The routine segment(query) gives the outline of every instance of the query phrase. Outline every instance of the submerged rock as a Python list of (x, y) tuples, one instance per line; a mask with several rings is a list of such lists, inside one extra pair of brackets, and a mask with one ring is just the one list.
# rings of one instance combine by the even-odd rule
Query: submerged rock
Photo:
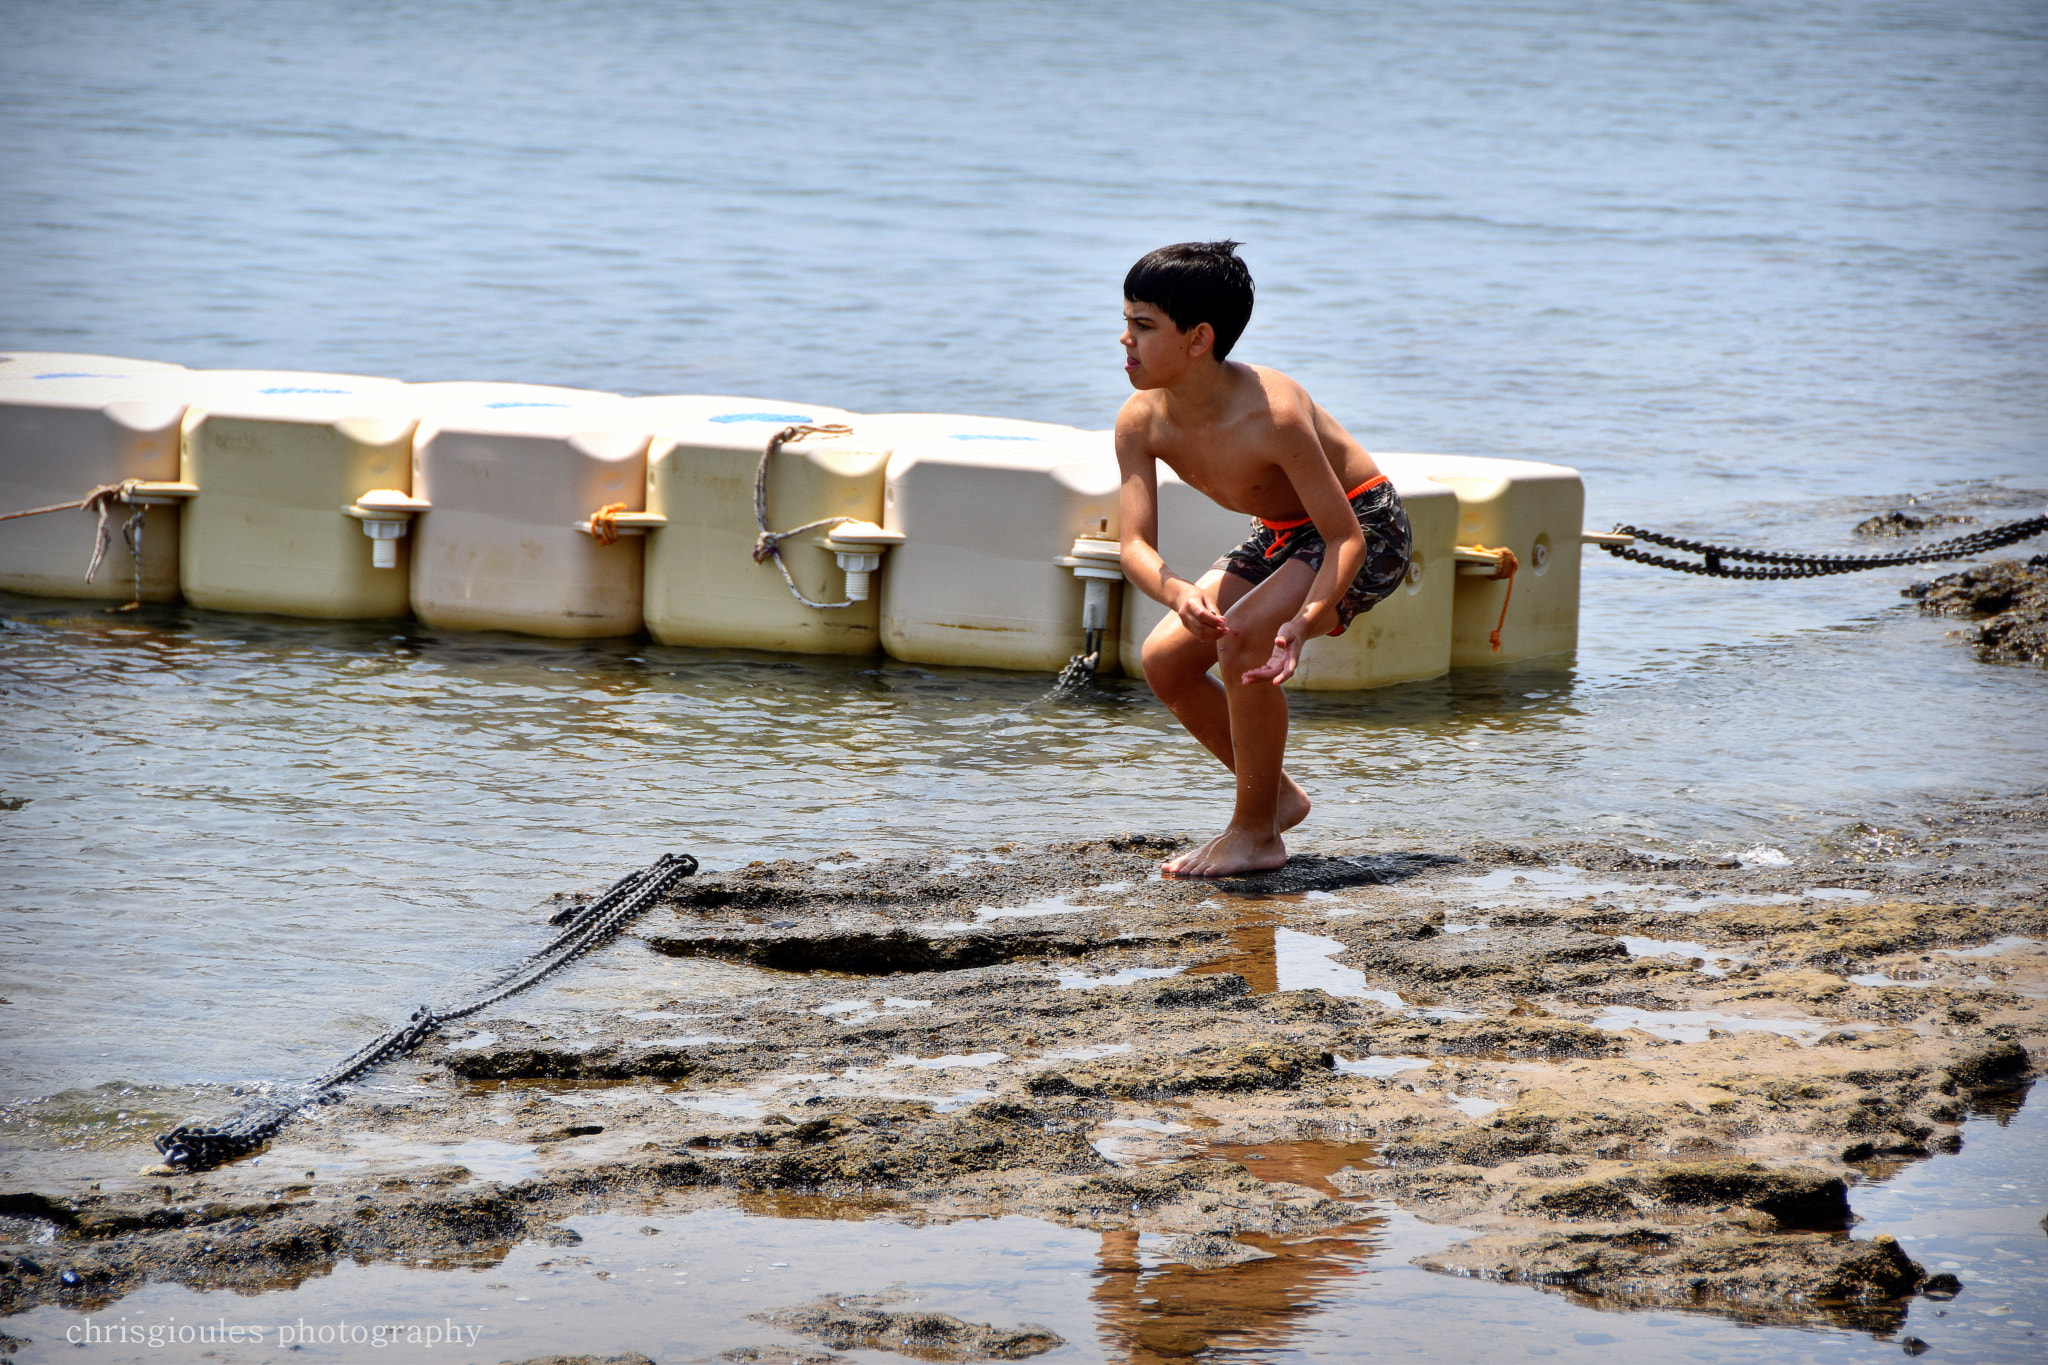
[(896, 1309), (889, 1306), (909, 1296), (900, 1292), (825, 1298), (760, 1316), (761, 1320), (780, 1328), (819, 1338), (835, 1349), (886, 1350), (930, 1361), (1022, 1360), (1064, 1345), (1064, 1339), (1048, 1329), (1028, 1323), (1011, 1329), (967, 1322), (952, 1315), (915, 1309)]
[(743, 1346), (722, 1353), (716, 1358), (739, 1365), (839, 1365), (851, 1359), (830, 1351), (778, 1346)]

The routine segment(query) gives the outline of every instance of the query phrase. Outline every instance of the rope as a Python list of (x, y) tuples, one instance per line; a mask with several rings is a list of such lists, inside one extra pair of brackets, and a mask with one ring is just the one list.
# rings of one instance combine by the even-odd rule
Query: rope
[(782, 532), (768, 530), (767, 475), (772, 458), (784, 443), (812, 434), (835, 435), (849, 434), (852, 428), (843, 424), (801, 424), (784, 428), (769, 439), (757, 468), (754, 492), (754, 505), (758, 534), (751, 555), (757, 564), (773, 559), (794, 599), (807, 607), (829, 610), (853, 606), (853, 599), (832, 603), (812, 601), (799, 590), (781, 554), (780, 542), (820, 528), (833, 527), (858, 520), (854, 517), (842, 516), (822, 518)]
[[(1867, 555), (1817, 555), (1748, 550), (1681, 539), (1621, 524), (1614, 531), (1644, 542), (1701, 556), (1698, 563), (1643, 552), (1626, 546), (1606, 544), (1602, 548), (1623, 559), (1694, 574), (1749, 580), (1797, 579), (1974, 557), (2048, 532), (2048, 514), (1994, 527), (1910, 551)], [(1780, 567), (1750, 568), (1729, 566), (1725, 560)]]
[(131, 494), (144, 480), (133, 479), (98, 486), (80, 500), (24, 510), (0, 515), (0, 522), (71, 510), (85, 510), (100, 506), (104, 517), (104, 505), (108, 500), (128, 501)]
[(148, 510), (148, 504), (136, 504), (121, 532), (130, 552), (133, 574), (133, 597), (129, 603), (108, 610), (115, 613), (139, 610), (142, 600), (142, 566), (143, 540)]
[(591, 532), (600, 546), (610, 546), (618, 541), (619, 535), (616, 524), (616, 515), (627, 510), (627, 506), (623, 501), (604, 506), (593, 513), (590, 519)]
[(145, 480), (131, 479), (98, 486), (80, 500), (24, 510), (0, 515), (0, 522), (72, 510), (91, 510), (97, 513), (96, 543), (84, 580), (91, 584), (95, 579), (110, 543), (109, 517), (115, 503), (129, 503), (134, 508), (122, 529), (123, 539), (130, 551), (134, 569), (134, 600), (111, 611), (130, 611), (140, 607), (142, 594), (142, 540), (148, 505), (132, 503), (134, 491)]
[(339, 1101), (337, 1089), (384, 1062), (411, 1051), (443, 1024), (472, 1015), (531, 986), (609, 939), (628, 921), (646, 910), (678, 881), (697, 872), (698, 860), (688, 855), (667, 854), (648, 868), (626, 874), (548, 943), (471, 994), (447, 1006), (419, 1006), (404, 1024), (386, 1032), (319, 1076), (298, 1086), (292, 1097), (259, 1099), (212, 1126), (180, 1125), (154, 1138), (154, 1145), (168, 1166), (194, 1171), (208, 1169), (247, 1154), (264, 1143), (302, 1110)]
[(1508, 585), (1503, 601), (1499, 618), (1489, 637), (1492, 652), (1499, 652), (1501, 648), (1501, 636), (1512, 595), (1515, 576), (1519, 568), (1519, 562), (1512, 550), (1505, 547), (1488, 547), (1481, 545), (1457, 547), (1496, 557), (1495, 568), (1487, 577), (1489, 581), (1506, 580)]

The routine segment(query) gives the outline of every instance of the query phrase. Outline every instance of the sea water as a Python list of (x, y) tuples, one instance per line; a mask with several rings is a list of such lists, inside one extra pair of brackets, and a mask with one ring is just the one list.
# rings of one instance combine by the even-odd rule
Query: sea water
[[(1584, 472), (1591, 528), (1626, 522), (1753, 546), (1860, 551), (1855, 522), (1897, 507), (2014, 520), (2048, 499), (2047, 17), (2033, 3), (1239, 5), (494, 3), (104, 2), (4, 6), (0, 112), (0, 347), (113, 353), (187, 363), (577, 384), (626, 392), (742, 392), (865, 410), (949, 410), (1108, 426), (1121, 399), (1119, 280), (1137, 254), (1170, 240), (1240, 237), (1261, 292), (1238, 355), (1287, 370), (1370, 447), (1560, 461)], [(0, 1097), (69, 1093), (115, 1137), (147, 1128), (121, 1086), (183, 1088), (311, 1071), (543, 935), (541, 897), (603, 884), (673, 848), (720, 869), (755, 858), (1024, 845), (1115, 829), (1205, 833), (1227, 813), (1220, 773), (1141, 688), (1109, 678), (1082, 701), (1039, 705), (1047, 677), (302, 621), (10, 598), (0, 602)], [(1577, 655), (1356, 695), (1299, 697), (1291, 766), (1320, 802), (1307, 840), (1368, 836), (1441, 849), (1472, 837), (1604, 837), (1646, 846), (1788, 855), (1848, 821), (1899, 822), (1943, 799), (2038, 789), (2048, 768), (2048, 672), (1982, 662), (1898, 595), (1927, 569), (1761, 585), (1684, 577), (1590, 554)], [(631, 973), (577, 968), (594, 999)]]

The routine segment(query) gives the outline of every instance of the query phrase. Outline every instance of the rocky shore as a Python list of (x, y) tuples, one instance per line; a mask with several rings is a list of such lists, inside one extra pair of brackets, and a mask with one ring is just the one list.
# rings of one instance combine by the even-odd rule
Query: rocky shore
[(2000, 560), (1909, 587), (1904, 593), (1919, 600), (1923, 612), (1971, 619), (1972, 625), (1957, 633), (1967, 637), (1986, 660), (2048, 664), (2048, 556), (2036, 556), (2031, 561)]
[[(676, 965), (674, 998), (627, 1012), (506, 1007), (432, 1041), (348, 1098), (290, 1126), (257, 1161), (193, 1175), (151, 1170), (141, 1147), (91, 1147), (18, 1125), (0, 1192), (0, 1314), (46, 1303), (100, 1309), (149, 1280), (254, 1291), (321, 1275), (342, 1259), (472, 1260), (532, 1239), (574, 1242), (564, 1218), (633, 1201), (689, 1204), (815, 1190), (941, 1218), (1018, 1212), (1107, 1233), (1166, 1233), (1184, 1264), (1214, 1268), (1267, 1258), (1285, 1239), (1358, 1224), (1379, 1200), (1473, 1232), (1427, 1264), (1623, 1307), (1680, 1307), (1751, 1321), (1895, 1331), (1912, 1296), (1955, 1294), (1958, 1283), (1852, 1226), (1848, 1193), (1857, 1181), (1954, 1146), (1972, 1097), (2024, 1083), (2048, 1055), (2048, 794), (1954, 807), (1905, 827), (1851, 824), (1816, 849), (1701, 859), (1598, 843), (1484, 843), (1432, 851), (1370, 843), (1314, 847), (1275, 875), (1213, 884), (1158, 881), (1153, 870), (1176, 841), (1140, 836), (909, 859), (766, 863), (694, 877), (609, 952), (658, 954)], [(1059, 1340), (1031, 1324), (899, 1321), (887, 1303), (793, 1304), (770, 1325), (832, 1347), (865, 1346), (938, 1359), (1024, 1358)], [(533, 1173), (502, 1180), (403, 1153), (483, 1138), (530, 1147)]]

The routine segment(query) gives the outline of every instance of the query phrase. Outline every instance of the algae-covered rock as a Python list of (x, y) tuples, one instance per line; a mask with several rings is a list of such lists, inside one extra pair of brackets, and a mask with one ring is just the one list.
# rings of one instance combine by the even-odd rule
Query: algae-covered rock
[(1222, 1269), (1254, 1260), (1273, 1259), (1273, 1254), (1247, 1245), (1221, 1233), (1185, 1234), (1170, 1240), (1165, 1249), (1167, 1255), (1182, 1263), (1198, 1269)]
[(1516, 927), (1483, 929), (1457, 934), (1433, 934), (1421, 938), (1380, 942), (1352, 949), (1349, 957), (1370, 972), (1412, 982), (1437, 983), (1506, 976), (1540, 986), (1546, 972), (1577, 965), (1627, 960), (1626, 947), (1616, 938), (1562, 928)]
[(717, 1359), (732, 1362), (736, 1365), (841, 1365), (851, 1359), (832, 1351), (772, 1346), (742, 1346), (720, 1353)]
[(1027, 1324), (1012, 1328), (967, 1322), (950, 1314), (890, 1307), (907, 1296), (900, 1293), (825, 1298), (758, 1316), (773, 1326), (819, 1338), (835, 1349), (889, 1350), (927, 1360), (961, 1361), (1026, 1359), (1066, 1344), (1063, 1339), (1045, 1327)]
[(1573, 1021), (1549, 1018), (1503, 1017), (1491, 1019), (1430, 1021), (1398, 1020), (1375, 1026), (1363, 1035), (1374, 1052), (1385, 1054), (1432, 1054), (1510, 1058), (1602, 1057), (1625, 1051), (1627, 1043), (1616, 1034)]
[(1356, 1208), (1301, 1186), (1260, 1180), (1238, 1163), (1214, 1160), (1183, 1160), (1086, 1176), (1037, 1181), (1018, 1205), (1062, 1221), (1098, 1228), (1142, 1227), (1165, 1232), (1227, 1235), (1245, 1231), (1286, 1232), (1337, 1226), (1356, 1219)]
[(1224, 1047), (1179, 1057), (1152, 1057), (1080, 1063), (1053, 1068), (1028, 1078), (1024, 1089), (1032, 1095), (1096, 1095), (1127, 1098), (1160, 1098), (1200, 1092), (1222, 1093), (1295, 1088), (1309, 1075), (1329, 1072), (1335, 1065), (1331, 1052), (1298, 1045)]
[(1573, 1291), (1615, 1301), (1618, 1306), (1703, 1308), (1743, 1320), (1801, 1322), (1819, 1316), (1869, 1328), (1904, 1317), (1899, 1301), (1919, 1284), (1924, 1274), (1889, 1235), (1857, 1242), (1813, 1233), (1760, 1233), (1729, 1224), (1682, 1228), (1626, 1225), (1583, 1227), (1531, 1235), (1519, 1232), (1488, 1234), (1420, 1258), (1417, 1263), (1436, 1270)]
[(2036, 556), (2032, 561), (2000, 560), (1906, 589), (1906, 595), (1918, 597), (1923, 611), (1949, 615), (1984, 617), (1969, 633), (1988, 658), (2048, 664), (2048, 557)]
[(832, 1185), (897, 1186), (929, 1184), (982, 1172), (1029, 1168), (1055, 1174), (1100, 1170), (1107, 1164), (1081, 1133), (1048, 1125), (1024, 1105), (988, 1102), (957, 1113), (912, 1121), (902, 1112), (925, 1106), (880, 1106), (819, 1116), (788, 1127), (775, 1126), (718, 1135), (705, 1146), (755, 1148), (758, 1155), (714, 1164), (724, 1183), (744, 1188), (803, 1188)]

